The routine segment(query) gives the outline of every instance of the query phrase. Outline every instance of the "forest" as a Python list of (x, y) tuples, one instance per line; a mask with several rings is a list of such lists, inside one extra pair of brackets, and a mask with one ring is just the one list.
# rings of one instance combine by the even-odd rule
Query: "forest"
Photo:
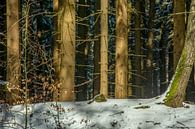
[(14, 128), (23, 129), (154, 129), (191, 129), (195, 128), (195, 17), (195, 0), (2, 0), (0, 3), (0, 114), (0, 129), (10, 129)]

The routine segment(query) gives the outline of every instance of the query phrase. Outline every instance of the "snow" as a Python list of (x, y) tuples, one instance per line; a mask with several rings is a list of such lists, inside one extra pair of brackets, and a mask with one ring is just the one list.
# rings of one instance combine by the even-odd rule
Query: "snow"
[[(162, 98), (152, 98), (150, 99), (108, 99), (107, 102), (103, 102), (99, 103), (95, 102), (87, 105), (88, 101), (78, 102), (52, 102), (33, 104), (28, 105), (28, 128), (31, 129), (170, 129), (195, 129), (195, 105), (192, 105), (185, 103), (185, 106), (180, 108), (173, 108), (167, 107), (161, 103)], [(4, 105), (0, 105), (0, 129), (11, 129), (15, 128), (20, 129), (24, 128), (25, 114), (25, 110), (24, 105), (19, 105), (11, 107)]]

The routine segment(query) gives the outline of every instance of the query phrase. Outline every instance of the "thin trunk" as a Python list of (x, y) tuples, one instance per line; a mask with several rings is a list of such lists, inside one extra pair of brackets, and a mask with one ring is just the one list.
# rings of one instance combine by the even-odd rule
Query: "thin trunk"
[(176, 69), (177, 65), (178, 62), (184, 46), (185, 38), (185, 12), (184, 14), (185, 10), (185, 0), (174, 0), (174, 17), (173, 15), (174, 23), (173, 21), (174, 25), (173, 31), (174, 29), (173, 45), (174, 45), (173, 50), (174, 56), (173, 54), (174, 62), (174, 70)]
[[(174, 107), (178, 107), (182, 106), (182, 103), (185, 99), (186, 90), (187, 86), (190, 76), (195, 59), (195, 38), (194, 40), (195, 34), (195, 28), (194, 21), (195, 15), (194, 13), (190, 13), (188, 19), (187, 33), (186, 36), (184, 48), (182, 51), (182, 53), (175, 71), (175, 73), (173, 77), (170, 85), (170, 89), (169, 89), (165, 98), (165, 104), (168, 106)], [(195, 1), (192, 1), (191, 6), (190, 12), (194, 12), (195, 10)]]
[(163, 28), (165, 27), (160, 28), (162, 29), (161, 34), (162, 32), (161, 36), (160, 45), (161, 52), (160, 50), (160, 82), (161, 84), (160, 91), (162, 94), (165, 90), (164, 88), (166, 85), (166, 56), (165, 58), (166, 52), (166, 48), (164, 44), (165, 39), (164, 38), (164, 29)]
[(19, 91), (18, 93), (19, 87), (19, 81), (21, 72), (20, 63), (20, 57), (19, 38), (19, 1), (17, 0), (7, 0), (6, 6), (7, 10), (7, 80), (9, 83), (9, 88), (12, 90), (7, 92), (7, 99), (9, 103), (16, 103), (19, 98)]
[[(99, 19), (99, 15), (100, 14), (96, 15), (95, 20), (96, 21), (95, 26), (95, 37), (99, 38), (98, 39), (99, 40), (95, 41), (94, 48), (94, 79), (93, 84), (94, 96), (100, 93), (100, 42), (99, 37), (100, 33), (100, 28), (99, 30), (100, 26), (99, 21), (100, 21)], [(99, 0), (95, 2), (95, 8), (96, 12), (100, 12), (100, 2)]]
[(146, 95), (148, 97), (152, 97), (153, 95), (153, 75), (154, 71), (153, 64), (153, 42), (154, 38), (153, 29), (154, 24), (155, 12), (155, 0), (150, 0), (149, 16), (148, 27), (149, 30), (148, 35), (148, 40), (146, 45), (147, 47), (147, 57), (146, 64), (147, 74), (146, 72), (147, 80)]
[(2, 80), (6, 80), (6, 68), (5, 64), (6, 60), (6, 52), (5, 39), (5, 35), (2, 33), (5, 32), (6, 28), (5, 23), (6, 25), (6, 8), (5, 4), (6, 6), (6, 1), (1, 1), (1, 3), (0, 3), (2, 6), (0, 8), (0, 17), (1, 15), (0, 20), (1, 21), (0, 28), (0, 53), (1, 51), (0, 60), (0, 81), (1, 79), (0, 84), (0, 100), (1, 102), (5, 102), (6, 98), (4, 97), (6, 97), (4, 89), (5, 87)]
[(127, 11), (127, 0), (117, 0), (116, 3), (116, 55), (115, 53), (116, 58), (115, 75), (115, 98), (121, 98), (119, 99), (127, 98), (128, 77), (128, 23), (127, 16), (128, 18)]
[(54, 19), (54, 31), (55, 29), (54, 37), (53, 52), (53, 62), (55, 71), (55, 75), (57, 79), (55, 80), (59, 81), (58, 79), (60, 68), (60, 56), (59, 51), (60, 53), (59, 43), (60, 41), (59, 36), (59, 32), (58, 25), (59, 27), (58, 23), (59, 24), (58, 18), (59, 4), (59, 0), (53, 0), (53, 9), (55, 14)]
[(59, 39), (56, 40), (55, 45), (58, 45), (54, 49), (54, 65), (56, 72), (56, 79), (58, 82), (57, 86), (57, 90), (54, 91), (54, 100), (59, 101), (71, 101), (75, 99), (74, 93), (74, 89), (75, 83), (74, 85), (75, 59), (75, 1), (73, 0), (65, 0), (60, 3), (59, 2), (58, 19), (58, 23), (57, 32), (59, 32)]
[(100, 58), (100, 63), (101, 61), (100, 70), (100, 94), (103, 94), (106, 98), (108, 95), (108, 0), (101, 0), (101, 38), (100, 53), (101, 51)]
[(135, 21), (135, 26), (136, 30), (135, 32), (136, 52), (136, 75), (135, 79), (136, 87), (137, 85), (135, 92), (136, 90), (136, 96), (138, 97), (142, 97), (142, 93), (141, 82), (142, 81), (140, 77), (141, 77), (141, 57), (142, 59), (141, 54), (142, 54), (141, 51), (141, 30), (140, 32), (141, 24), (141, 20), (140, 13), (141, 9), (140, 5), (141, 7), (140, 2), (141, 4), (140, 0), (139, 0), (137, 1), (136, 2), (136, 7), (137, 13)]

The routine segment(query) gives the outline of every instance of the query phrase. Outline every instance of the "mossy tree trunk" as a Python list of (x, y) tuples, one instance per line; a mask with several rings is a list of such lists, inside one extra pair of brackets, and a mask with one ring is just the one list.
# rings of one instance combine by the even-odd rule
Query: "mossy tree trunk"
[(58, 23), (57, 30), (57, 39), (55, 40), (54, 49), (54, 65), (56, 78), (57, 86), (57, 90), (54, 90), (54, 100), (57, 101), (71, 101), (75, 99), (74, 93), (74, 89), (75, 83), (74, 85), (75, 59), (75, 1), (73, 0), (62, 0), (64, 1), (59, 1), (58, 13), (57, 18), (57, 25)]
[(108, 95), (108, 0), (101, 0), (101, 25), (100, 23), (101, 27), (101, 36), (100, 53), (101, 53), (100, 56), (100, 64), (101, 62), (100, 69), (100, 94), (103, 94), (106, 98)]
[(181, 107), (182, 105), (182, 103), (185, 99), (185, 95), (187, 86), (195, 59), (195, 38), (194, 40), (195, 34), (195, 20), (194, 22), (195, 16), (195, 12), (194, 14), (195, 8), (195, 1), (192, 1), (190, 11), (191, 12), (189, 15), (188, 20), (187, 31), (184, 48), (182, 51), (182, 53), (175, 71), (175, 73), (170, 84), (170, 88), (166, 95), (165, 100), (165, 105), (172, 107)]
[(8, 91), (6, 97), (9, 103), (14, 104), (12, 103), (16, 103), (19, 98), (19, 81), (21, 72), (20, 57), (19, 31), (19, 1), (17, 0), (8, 0), (6, 1), (7, 25), (7, 80), (9, 83), (9, 87), (10, 91)]
[(116, 55), (115, 75), (115, 98), (122, 99), (127, 98), (128, 77), (128, 22), (127, 7), (128, 5), (127, 0), (117, 0), (116, 3), (116, 52), (115, 57)]
[(184, 46), (185, 38), (185, 12), (184, 14), (185, 10), (185, 0), (174, 0), (174, 17), (173, 15), (174, 21), (174, 30), (173, 28), (174, 33), (173, 46), (174, 46), (173, 49), (174, 63), (173, 61), (174, 65), (174, 70), (176, 69), (177, 65), (178, 62)]

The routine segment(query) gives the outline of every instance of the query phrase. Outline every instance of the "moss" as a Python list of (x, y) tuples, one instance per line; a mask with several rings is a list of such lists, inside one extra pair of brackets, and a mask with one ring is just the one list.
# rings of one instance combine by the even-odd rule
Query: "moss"
[(182, 73), (182, 71), (183, 71), (185, 67), (184, 66), (186, 59), (186, 50), (184, 49), (181, 56), (179, 63), (176, 69), (175, 75), (172, 83), (171, 86), (170, 90), (167, 94), (164, 101), (165, 101), (165, 105), (173, 107), (175, 107), (179, 105), (181, 104), (176, 104), (174, 100), (175, 96), (176, 96), (176, 92), (178, 89), (179, 85), (179, 81), (181, 77)]
[(95, 96), (94, 101), (99, 102), (106, 102), (107, 101), (106, 97), (102, 94), (98, 94), (100, 95)]

